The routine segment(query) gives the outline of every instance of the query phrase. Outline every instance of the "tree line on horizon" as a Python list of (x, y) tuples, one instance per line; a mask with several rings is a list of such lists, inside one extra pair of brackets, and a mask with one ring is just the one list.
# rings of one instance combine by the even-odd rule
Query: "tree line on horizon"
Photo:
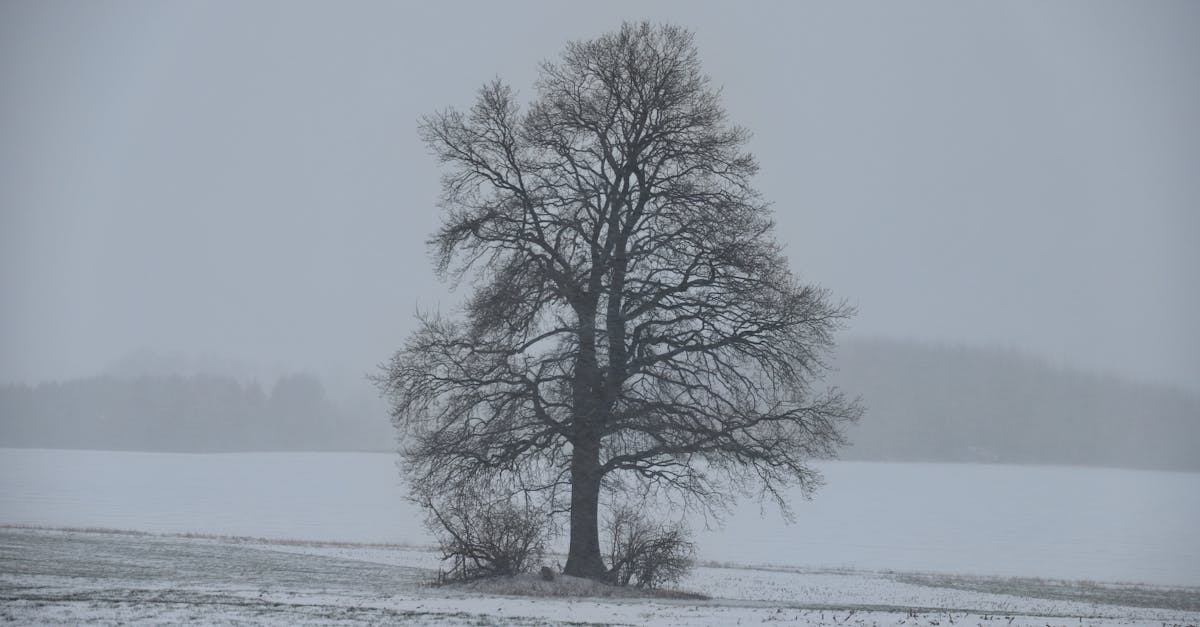
[(851, 444), (840, 452), (841, 459), (880, 461), (929, 461), (1104, 466), (1131, 468), (1200, 471), (1200, 395), (1177, 388), (1057, 366), (1014, 350), (945, 346), (890, 340), (856, 340), (839, 347), (832, 382), (864, 398), (868, 416), (847, 431)]
[(394, 444), (382, 417), (374, 430), (362, 417), (330, 400), (319, 378), (308, 374), (281, 375), (267, 390), (258, 381), (241, 381), (231, 376), (211, 374), (143, 375), (129, 377), (106, 375), (34, 385), (16, 384), (0, 385), (0, 446), (27, 448), (76, 448), (179, 452), (228, 452), (294, 450), (390, 450)]
[[(842, 342), (835, 354), (829, 382), (862, 399), (868, 414), (847, 432), (851, 445), (840, 449), (843, 460), (1061, 464), (1200, 471), (1200, 395), (1178, 389), (1058, 367), (1012, 351), (922, 344), (916, 342), (860, 339)], [(387, 416), (370, 397), (354, 403), (333, 400), (320, 379), (312, 375), (286, 375), (269, 386), (220, 374), (154, 375), (107, 375), (34, 385), (0, 384), (0, 448), (77, 448), (186, 452), (367, 450), (393, 452), (395, 444)]]

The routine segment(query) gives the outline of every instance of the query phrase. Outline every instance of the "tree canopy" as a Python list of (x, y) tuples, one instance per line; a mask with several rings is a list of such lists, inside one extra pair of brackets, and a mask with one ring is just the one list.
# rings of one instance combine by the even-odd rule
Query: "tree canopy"
[(717, 90), (703, 72), (691, 32), (676, 26), (626, 23), (616, 32), (568, 45), (560, 60), (543, 63), (533, 100), (522, 104), (513, 89), (498, 80), (483, 86), (469, 111), (443, 110), (421, 120), (422, 136), (444, 166), (442, 227), (429, 240), (442, 278), (469, 286), (470, 294), (458, 315), (429, 314), (378, 377), (404, 437), (403, 456), (412, 484), (441, 491), (481, 481), (535, 497), (570, 515), (569, 575), (600, 576), (605, 572), (596, 531), (599, 494), (604, 488), (660, 494), (708, 509), (753, 486), (786, 508), (785, 489), (797, 485), (807, 494), (820, 480), (808, 461), (832, 456), (843, 441), (841, 426), (862, 412), (839, 392), (817, 386), (834, 332), (853, 312), (819, 287), (798, 281), (776, 241), (769, 206), (751, 184), (758, 163), (745, 149), (750, 133), (728, 121)]

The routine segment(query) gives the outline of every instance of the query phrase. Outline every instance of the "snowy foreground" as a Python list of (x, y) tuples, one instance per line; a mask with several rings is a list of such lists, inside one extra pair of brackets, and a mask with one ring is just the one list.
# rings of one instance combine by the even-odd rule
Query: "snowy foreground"
[(654, 625), (736, 625), (740, 624), (873, 625), (1190, 625), (1200, 624), (1200, 590), (1193, 589), (958, 577), (929, 577), (871, 572), (772, 571), (738, 568), (699, 567), (681, 586), (714, 597), (710, 600), (603, 598), (540, 598), (483, 594), (426, 585), (436, 561), (429, 551), (399, 546), (284, 542), (259, 540), (0, 528), (0, 619), (25, 624), (72, 624), (126, 622), (178, 623), (187, 621), (289, 624), (386, 623), (497, 625), (587, 624)]
[[(703, 563), (679, 588), (713, 597), (706, 601), (647, 598), (533, 598), (426, 586), (438, 564), (417, 513), (405, 502), (392, 455), (362, 453), (193, 455), (0, 449), (0, 619), (21, 623), (201, 622), (310, 623), (734, 625), (738, 624), (863, 625), (1200, 625), (1200, 474), (1090, 469), (918, 464), (833, 463), (822, 466), (829, 483), (812, 502), (797, 502), (795, 524), (786, 525), (773, 510), (748, 504), (731, 515), (722, 529), (703, 530), (696, 536)], [(100, 532), (91, 528), (134, 530), (140, 533)], [(291, 540), (259, 540), (219, 536), (251, 536)]]

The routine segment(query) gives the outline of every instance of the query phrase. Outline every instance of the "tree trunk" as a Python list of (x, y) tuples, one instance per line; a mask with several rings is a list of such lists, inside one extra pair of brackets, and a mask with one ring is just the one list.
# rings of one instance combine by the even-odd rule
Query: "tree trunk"
[(576, 443), (572, 453), (571, 474), (570, 544), (564, 574), (601, 580), (608, 575), (601, 556), (599, 544), (598, 507), (600, 487), (599, 444), (598, 438), (579, 438), (586, 441)]

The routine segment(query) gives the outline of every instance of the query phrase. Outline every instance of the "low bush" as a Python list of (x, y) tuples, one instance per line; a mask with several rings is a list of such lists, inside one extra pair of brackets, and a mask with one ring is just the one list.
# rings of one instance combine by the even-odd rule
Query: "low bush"
[(610, 579), (615, 585), (626, 586), (633, 585), (640, 588), (657, 588), (666, 583), (676, 583), (692, 568), (694, 561), (694, 544), (687, 529), (681, 524), (670, 525), (654, 523), (639, 510), (629, 506), (622, 506), (613, 510), (606, 522), (605, 529), (609, 544)]
[(489, 500), (481, 498), (477, 493), (454, 495), (436, 502), (432, 499), (425, 499), (421, 502), (428, 514), (426, 525), (436, 536), (444, 561), (451, 561), (450, 569), (439, 576), (439, 582), (467, 581), (492, 576), (508, 576), (530, 572), (539, 565), (551, 535), (550, 517), (537, 507), (519, 505), (509, 500)]

